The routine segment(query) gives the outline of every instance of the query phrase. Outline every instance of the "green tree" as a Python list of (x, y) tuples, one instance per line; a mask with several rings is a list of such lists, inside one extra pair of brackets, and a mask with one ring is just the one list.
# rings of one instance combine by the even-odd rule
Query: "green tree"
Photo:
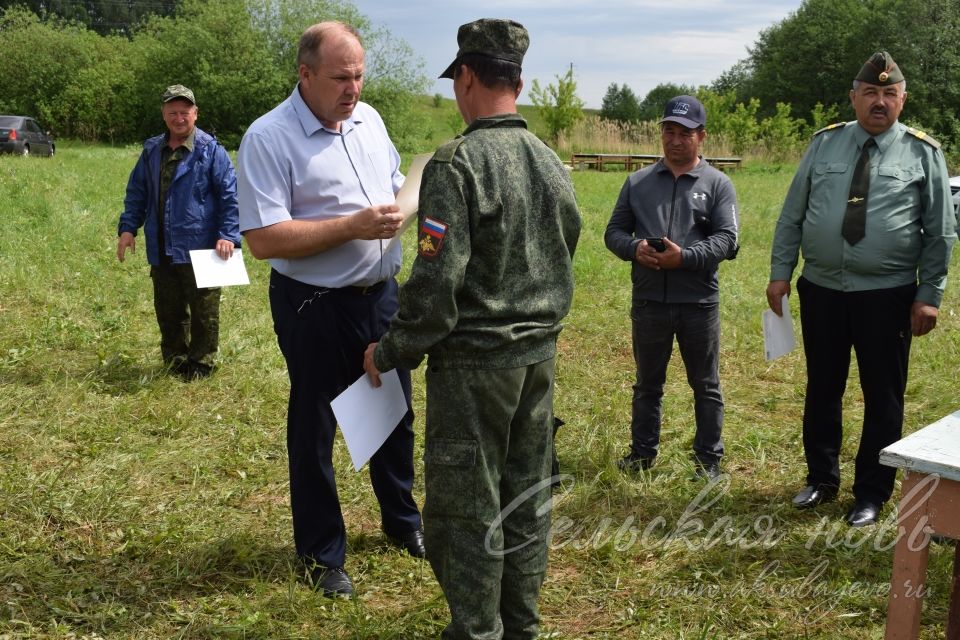
[(427, 83), (422, 63), (409, 46), (383, 29), (376, 29), (347, 2), (326, 2), (322, 0), (181, 0), (174, 15), (151, 15), (136, 26), (129, 38), (123, 35), (100, 36), (80, 22), (65, 20), (46, 10), (43, 18), (21, 6), (0, 11), (0, 78), (18, 78), (0, 91), (0, 111), (32, 114), (63, 136), (120, 141), (139, 141), (164, 129), (159, 114), (159, 96), (165, 86), (180, 82), (195, 90), (200, 108), (199, 126), (217, 135), (228, 146), (236, 146), (248, 124), (283, 100), (297, 82), (296, 47), (303, 29), (321, 19), (341, 19), (359, 27), (367, 53), (367, 81), (362, 98), (379, 109), (399, 148), (410, 148), (423, 126), (414, 114), (413, 97), (424, 92)]
[(365, 48), (370, 49), (371, 45), (367, 32), (371, 30), (369, 21), (350, 3), (333, 0), (246, 0), (246, 7), (255, 30), (262, 33), (267, 40), (267, 46), (277, 68), (286, 72), (290, 87), (297, 81), (296, 55), (300, 36), (307, 27), (322, 20), (337, 20), (355, 26), (363, 37)]
[(276, 102), (281, 101), (297, 81), (296, 53), (300, 35), (310, 25), (323, 20), (338, 20), (354, 26), (360, 32), (365, 51), (365, 84), (361, 98), (376, 108), (381, 115), (393, 141), (402, 150), (412, 150), (416, 140), (425, 132), (425, 125), (414, 111), (414, 97), (425, 92), (430, 82), (424, 71), (424, 62), (404, 40), (395, 37), (387, 29), (377, 28), (349, 2), (338, 0), (244, 0), (254, 28), (266, 38), (271, 58), (287, 79), (287, 88)]
[(809, 125), (805, 133), (807, 138), (812, 137), (813, 134), (828, 125), (838, 121), (838, 109), (836, 105), (831, 105), (827, 107), (818, 102), (811, 111), (809, 121)]
[(875, 0), (876, 12), (883, 17), (882, 28), (877, 28), (877, 42), (890, 52), (901, 68), (907, 80), (908, 98), (901, 118), (941, 139), (960, 147), (960, 43), (960, 0)]
[(584, 103), (576, 94), (577, 85), (571, 68), (562, 76), (556, 76), (557, 84), (550, 83), (545, 89), (534, 78), (529, 95), (531, 100), (547, 126), (550, 139), (556, 143), (561, 135), (572, 127), (576, 122), (584, 117), (583, 110)]
[(791, 103), (795, 113), (809, 114), (816, 103), (842, 105), (846, 100), (853, 79), (863, 62), (880, 45), (866, 34), (869, 24), (875, 24), (878, 17), (870, 6), (872, 0), (805, 0), (800, 8), (781, 22), (762, 32), (756, 45), (749, 50), (752, 73), (751, 81), (752, 95), (760, 99), (763, 113), (773, 114), (777, 102)]
[(603, 99), (600, 114), (601, 118), (622, 122), (637, 122), (640, 118), (640, 108), (638, 100), (631, 88), (626, 83), (621, 86), (611, 82)]
[(178, 4), (177, 0), (151, 0), (147, 3), (130, 0), (0, 0), (0, 9), (18, 6), (24, 7), (44, 19), (59, 19), (79, 23), (101, 35), (113, 33), (130, 34), (143, 19), (153, 15), (172, 15)]
[(236, 146), (247, 125), (282, 100), (290, 88), (286, 81), (286, 74), (275, 66), (265, 37), (254, 29), (246, 9), (245, 0), (222, 0), (214, 4), (201, 0), (185, 0), (174, 17), (151, 17), (133, 37), (134, 54), (128, 63), (135, 73), (134, 90), (128, 95), (140, 116), (130, 133), (134, 139), (142, 139), (163, 129), (159, 114), (159, 95), (169, 84), (182, 83), (192, 88), (197, 97), (200, 114), (197, 125), (214, 134), (228, 146)]
[(381, 115), (395, 145), (402, 151), (412, 151), (425, 136), (427, 124), (414, 110), (415, 97), (426, 92), (430, 82), (424, 71), (424, 63), (406, 41), (397, 38), (384, 29), (373, 29), (364, 34), (366, 66), (363, 100), (375, 107)]
[(791, 117), (791, 105), (784, 103), (777, 103), (775, 115), (764, 119), (760, 122), (759, 131), (767, 152), (777, 161), (783, 161), (795, 154), (801, 144), (801, 135), (805, 125), (804, 120)]
[(736, 155), (741, 155), (756, 143), (761, 133), (761, 129), (757, 117), (760, 105), (759, 99), (753, 98), (745, 103), (737, 103), (732, 113), (728, 115), (728, 123), (729, 135), (732, 141), (733, 151)]
[(785, 19), (763, 31), (745, 59), (726, 72), (713, 85), (723, 91), (731, 90), (743, 101), (747, 95), (760, 99), (760, 115), (775, 116), (777, 103), (791, 103), (793, 117), (812, 117), (817, 104), (836, 109), (841, 118), (852, 119), (854, 115), (848, 99), (851, 82), (865, 60), (876, 50), (889, 50), (906, 75), (909, 97), (902, 118), (927, 130), (944, 141), (960, 144), (960, 71), (960, 0), (804, 0), (799, 9)]
[(722, 135), (727, 136), (731, 135), (734, 127), (729, 117), (735, 110), (737, 102), (736, 94), (732, 91), (721, 94), (710, 89), (702, 88), (696, 94), (707, 112), (707, 123), (706, 128), (710, 135)]
[(0, 92), (0, 111), (26, 114), (40, 118), (45, 125), (54, 129), (59, 136), (67, 133), (54, 116), (61, 95), (80, 70), (88, 66), (103, 62), (97, 43), (98, 36), (79, 24), (56, 19), (42, 22), (34, 13), (20, 7), (4, 10), (0, 19), (0, 77), (5, 79), (3, 88)]
[(748, 60), (740, 60), (732, 67), (726, 71), (710, 85), (710, 90), (715, 93), (721, 95), (730, 93), (734, 95), (737, 101), (743, 101), (749, 99), (751, 92), (752, 73), (750, 64)]
[(669, 83), (661, 83), (652, 89), (645, 97), (639, 106), (639, 119), (644, 121), (655, 120), (659, 120), (663, 115), (663, 111), (667, 103), (670, 99), (679, 95), (695, 95), (695, 90), (691, 87)]

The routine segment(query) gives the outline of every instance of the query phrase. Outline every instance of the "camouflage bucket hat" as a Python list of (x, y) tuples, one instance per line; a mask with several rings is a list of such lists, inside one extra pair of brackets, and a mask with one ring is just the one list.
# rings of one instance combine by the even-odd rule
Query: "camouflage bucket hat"
[(195, 105), (196, 105), (194, 94), (190, 89), (180, 84), (168, 86), (162, 95), (162, 102), (165, 103), (175, 99), (185, 99)]
[(439, 77), (453, 79), (454, 71), (461, 56), (468, 54), (475, 54), (506, 61), (521, 65), (525, 53), (529, 45), (529, 35), (524, 26), (512, 20), (494, 19), (482, 19), (460, 26), (457, 37), (459, 48), (456, 58)]

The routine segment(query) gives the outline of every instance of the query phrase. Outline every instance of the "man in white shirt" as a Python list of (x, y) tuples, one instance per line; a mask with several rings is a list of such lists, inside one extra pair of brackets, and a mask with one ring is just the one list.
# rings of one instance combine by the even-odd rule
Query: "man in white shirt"
[[(388, 249), (388, 241), (398, 231), (402, 218), (393, 200), (403, 181), (399, 157), (376, 110), (358, 100), (363, 85), (364, 53), (357, 30), (338, 22), (322, 22), (307, 29), (301, 37), (298, 54), (299, 83), (287, 100), (252, 124), (244, 136), (238, 154), (238, 185), (241, 231), (253, 256), (269, 260), (272, 269), (269, 292), (275, 331), (291, 378), (287, 433), (294, 535), (297, 554), (306, 565), (312, 585), (326, 596), (351, 596), (353, 585), (345, 570), (346, 532), (335, 485), (331, 451), (337, 424), (329, 402), (363, 374), (364, 347), (384, 334), (397, 307), (397, 284), (394, 278), (402, 263), (399, 242)], [(390, 541), (418, 557), (424, 557), (421, 516), (411, 494), (413, 479), (413, 413), (410, 409), (371, 461), (370, 476), (381, 510), (383, 531)], [(402, 385), (410, 408), (410, 371), (399, 371)]]

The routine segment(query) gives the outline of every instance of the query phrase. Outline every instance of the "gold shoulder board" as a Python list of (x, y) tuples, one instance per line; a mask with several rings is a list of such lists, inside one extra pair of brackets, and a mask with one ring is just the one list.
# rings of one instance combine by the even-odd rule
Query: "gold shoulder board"
[(838, 123), (834, 123), (822, 128), (814, 133), (814, 137), (824, 132), (835, 129), (844, 127), (848, 123), (844, 122), (840, 122)]
[(938, 149), (940, 149), (941, 146), (939, 142), (924, 132), (919, 130), (912, 127), (907, 127), (906, 132)]
[(452, 161), (459, 146), (465, 139), (465, 137), (460, 135), (455, 138), (444, 143), (438, 148), (434, 154), (432, 159), (439, 162), (446, 162), (448, 163)]

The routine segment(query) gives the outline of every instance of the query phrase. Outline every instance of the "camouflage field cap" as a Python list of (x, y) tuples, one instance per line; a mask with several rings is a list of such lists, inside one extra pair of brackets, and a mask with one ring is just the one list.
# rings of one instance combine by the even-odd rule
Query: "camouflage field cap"
[(439, 77), (453, 79), (455, 69), (461, 57), (466, 54), (475, 54), (515, 63), (520, 66), (529, 44), (529, 36), (525, 27), (515, 21), (500, 19), (481, 19), (460, 26), (457, 37), (459, 48), (456, 58)]
[(185, 99), (195, 105), (197, 104), (192, 90), (180, 84), (176, 84), (166, 88), (166, 89), (162, 95), (162, 102), (165, 103), (175, 99)]
[(904, 76), (896, 63), (890, 54), (885, 51), (881, 51), (873, 54), (863, 65), (855, 80), (869, 83), (875, 85), (889, 85), (898, 83), (904, 81)]

